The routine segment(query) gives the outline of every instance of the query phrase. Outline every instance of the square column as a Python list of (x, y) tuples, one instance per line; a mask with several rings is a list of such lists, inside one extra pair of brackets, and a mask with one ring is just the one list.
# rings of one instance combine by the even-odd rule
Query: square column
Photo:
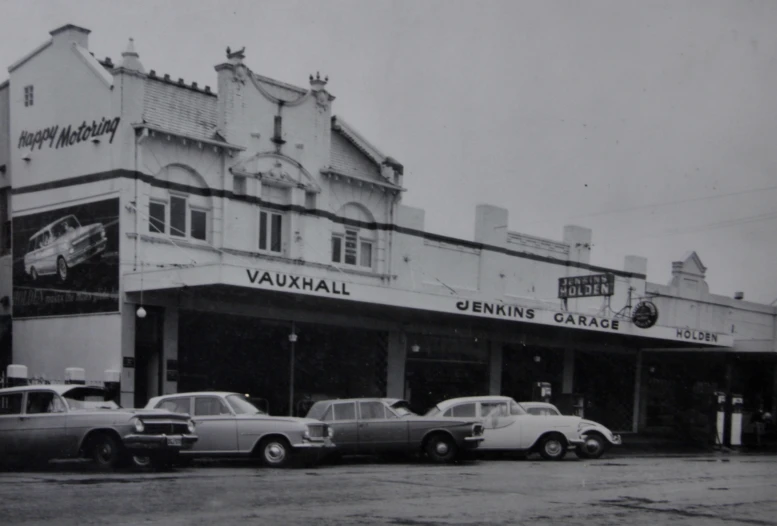
[(490, 347), (489, 358), (490, 362), (489, 373), (489, 395), (500, 395), (501, 393), (503, 356), (503, 342), (490, 340), (488, 344)]
[(405, 383), (406, 347), (406, 336), (404, 332), (396, 331), (390, 331), (388, 335), (387, 370), (387, 389), (386, 397), (405, 399)]

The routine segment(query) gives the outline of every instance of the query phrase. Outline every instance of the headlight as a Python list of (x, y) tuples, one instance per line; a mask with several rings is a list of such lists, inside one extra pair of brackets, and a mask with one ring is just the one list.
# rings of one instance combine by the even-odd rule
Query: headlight
[(190, 434), (193, 434), (195, 431), (195, 424), (192, 420), (188, 420), (187, 423), (187, 427)]
[(137, 418), (133, 420), (133, 424), (134, 428), (137, 433), (141, 433), (143, 432), (145, 428), (144, 424), (141, 420)]
[(331, 439), (334, 437), (335, 433), (335, 431), (333, 427), (329, 426), (327, 426), (327, 436)]

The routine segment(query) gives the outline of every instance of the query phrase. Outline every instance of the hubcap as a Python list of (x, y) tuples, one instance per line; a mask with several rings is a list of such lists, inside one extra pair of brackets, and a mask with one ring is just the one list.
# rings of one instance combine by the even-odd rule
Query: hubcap
[(281, 444), (275, 443), (271, 443), (266, 447), (265, 452), (266, 456), (268, 460), (274, 463), (281, 462), (285, 458), (286, 454), (285, 448)]
[(545, 447), (545, 451), (550, 455), (555, 456), (561, 453), (562, 448), (560, 442), (556, 441), (557, 440), (553, 440), (546, 443)]
[(59, 270), (60, 276), (64, 279), (67, 275), (67, 269), (65, 261), (61, 259), (59, 262)]
[(437, 442), (435, 449), (438, 455), (446, 455), (449, 451), (449, 447), (447, 443), (440, 441), (441, 442)]
[(112, 453), (112, 448), (110, 444), (104, 442), (99, 449), (98, 455), (99, 455), (101, 461), (105, 462), (111, 459)]
[(599, 453), (598, 452), (601, 446), (600, 443), (597, 439), (591, 438), (587, 438), (585, 444), (586, 451), (591, 454)]

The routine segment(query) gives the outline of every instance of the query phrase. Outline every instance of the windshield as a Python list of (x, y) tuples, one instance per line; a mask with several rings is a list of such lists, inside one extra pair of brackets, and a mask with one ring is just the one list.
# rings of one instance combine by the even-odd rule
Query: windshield
[(226, 399), (230, 406), (236, 414), (248, 414), (252, 415), (259, 414), (266, 414), (257, 408), (243, 396), (237, 394), (227, 395)]
[(409, 404), (405, 401), (399, 401), (392, 404), (391, 408), (397, 415), (401, 417), (415, 414), (409, 408)]
[(62, 394), (66, 402), (71, 409), (119, 409), (119, 406), (114, 402), (110, 400), (106, 400), (107, 392), (103, 389), (99, 387), (93, 387), (79, 386), (71, 389)]

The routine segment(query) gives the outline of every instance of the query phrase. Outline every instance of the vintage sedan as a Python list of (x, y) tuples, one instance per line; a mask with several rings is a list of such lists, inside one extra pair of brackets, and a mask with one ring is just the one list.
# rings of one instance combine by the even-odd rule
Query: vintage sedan
[(324, 421), (335, 429), (336, 450), (339, 455), (358, 454), (424, 453), (436, 463), (452, 462), (464, 452), (477, 448), (483, 438), (483, 426), (474, 419), (449, 419), (419, 416), (411, 412), (406, 401), (387, 398), (364, 398), (360, 399), (337, 399), (316, 402), (310, 409), (306, 417)]
[(334, 447), (332, 441), (333, 429), (318, 420), (289, 417), (270, 416), (253, 405), (245, 395), (231, 392), (216, 392), (206, 391), (173, 394), (156, 397), (149, 400), (146, 408), (165, 409), (176, 413), (191, 415), (197, 427), (199, 439), (192, 449), (181, 453), (182, 458), (223, 457), (258, 458), (268, 467), (284, 467), (294, 458), (304, 462), (312, 462), (322, 458), (327, 450)]
[(106, 390), (100, 387), (72, 384), (24, 385), (0, 390), (0, 463), (37, 462), (58, 459), (91, 458), (99, 468), (109, 469), (128, 461), (135, 455), (143, 454), (149, 457), (155, 466), (168, 467), (177, 453), (191, 447), (197, 440), (193, 423), (188, 417), (165, 411), (150, 411), (121, 408), (112, 401), (106, 401)]
[(105, 250), (107, 245), (106, 228), (100, 223), (96, 223), (82, 226), (74, 215), (67, 215), (44, 227), (30, 237), (26, 254), (23, 259), (25, 271), (34, 282), (40, 276), (56, 274), (61, 282), (66, 282), (70, 269), (90, 259), (97, 260)]
[[(598, 423), (575, 416), (551, 415), (547, 407), (541, 409), (533, 402), (531, 412), (546, 414), (543, 416), (532, 414), (521, 404), (511, 398), (502, 396), (481, 396), (452, 399), (439, 403), (427, 413), (427, 416), (440, 416), (448, 418), (475, 418), (482, 422), (485, 428), (485, 439), (478, 452), (515, 453), (523, 456), (537, 451), (545, 460), (562, 460), (569, 449), (574, 448), (575, 454), (582, 458), (599, 458), (610, 446), (622, 444), (620, 437)], [(552, 409), (558, 412), (554, 405)]]

